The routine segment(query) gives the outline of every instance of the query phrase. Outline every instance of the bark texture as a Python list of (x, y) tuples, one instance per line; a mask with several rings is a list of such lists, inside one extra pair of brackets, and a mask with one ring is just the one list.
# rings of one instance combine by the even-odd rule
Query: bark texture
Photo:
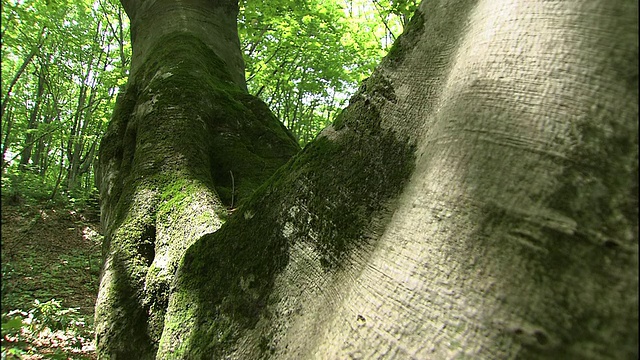
[[(100, 146), (100, 165), (101, 219), (105, 234), (103, 253), (105, 258), (96, 310), (97, 347), (100, 358), (125, 359), (155, 359), (164, 324), (164, 318), (176, 269), (186, 249), (202, 235), (217, 230), (226, 219), (230, 208), (234, 207), (299, 150), (297, 142), (260, 100), (246, 93), (242, 67), (236, 60), (241, 59), (235, 24), (237, 12), (234, 2), (180, 1), (124, 2), (132, 23), (134, 58), (127, 89), (120, 96), (110, 124)], [(225, 34), (222, 38), (211, 40), (217, 34)]]
[(637, 175), (637, 4), (625, 1), (502, 1), (425, 1), (392, 52), (333, 125), (265, 185), (220, 231), (203, 237), (187, 251), (168, 316), (175, 325), (166, 352), (180, 358), (216, 357), (293, 359), (394, 358), (437, 359), (460, 358), (506, 359), (511, 358), (621, 359), (637, 357), (638, 284)]
[[(157, 177), (187, 173), (197, 196), (168, 200), (162, 197), (155, 219), (155, 252), (150, 265), (139, 265), (141, 276), (121, 275), (138, 260), (123, 248), (145, 249), (119, 236), (125, 225), (114, 226), (102, 289), (112, 286), (125, 294), (145, 294), (144, 274), (175, 272), (175, 279), (158, 282), (162, 301), (147, 307), (133, 295), (129, 303), (108, 307), (98, 332), (100, 346), (100, 334), (129, 339), (143, 323), (149, 335), (147, 357), (190, 359), (224, 358), (323, 359), (439, 359), (462, 358), (503, 359), (622, 359), (638, 357), (638, 36), (637, 1), (527, 0), (432, 0), (424, 2), (390, 53), (332, 125), (260, 187), (220, 227), (215, 214), (221, 198), (212, 195), (224, 161), (212, 161), (213, 153), (192, 145), (181, 151), (152, 150), (165, 156), (157, 164), (134, 151), (138, 180), (104, 186), (103, 198), (109, 199), (109, 186), (133, 194), (102, 210), (109, 223), (127, 225), (144, 235), (148, 204), (143, 169), (153, 168)], [(167, 88), (176, 89), (176, 104), (163, 105), (142, 87), (136, 101), (123, 99), (119, 110), (142, 114), (149, 101), (170, 120), (166, 132), (176, 132), (184, 122), (170, 110), (193, 96), (179, 97), (192, 84), (143, 64), (147, 78), (164, 79)], [(204, 113), (236, 109), (222, 97), (187, 109)], [(118, 134), (116, 124), (103, 146), (127, 139), (126, 126)], [(180, 249), (165, 268), (159, 255), (163, 247)], [(225, 140), (226, 128), (208, 125), (216, 131), (196, 132)], [(156, 122), (134, 138), (159, 131)], [(198, 172), (200, 162), (213, 165), (210, 172)], [(149, 150), (173, 143), (164, 141), (147, 144)], [(182, 38), (163, 49), (171, 51), (186, 41)], [(123, 156), (118, 169), (127, 169), (130, 157)], [(212, 214), (200, 223), (194, 213)], [(177, 223), (171, 233), (158, 228)], [(223, 79), (219, 75), (193, 78)], [(206, 62), (205, 71), (218, 68)], [(109, 280), (118, 275), (127, 281)]]

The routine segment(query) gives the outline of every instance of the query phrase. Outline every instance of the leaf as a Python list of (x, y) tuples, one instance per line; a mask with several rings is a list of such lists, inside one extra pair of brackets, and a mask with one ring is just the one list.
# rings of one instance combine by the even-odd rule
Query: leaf
[(2, 323), (1, 327), (3, 332), (7, 331), (11, 331), (18, 330), (24, 326), (25, 325), (21, 317), (14, 317), (9, 320), (5, 322)]

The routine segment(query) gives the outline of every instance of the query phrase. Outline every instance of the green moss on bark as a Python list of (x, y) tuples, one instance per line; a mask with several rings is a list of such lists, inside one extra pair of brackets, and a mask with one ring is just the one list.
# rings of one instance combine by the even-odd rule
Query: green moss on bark
[[(327, 272), (341, 266), (348, 260), (351, 253), (370, 240), (366, 233), (374, 218), (402, 189), (414, 166), (414, 147), (381, 126), (379, 106), (393, 97), (391, 85), (379, 76), (372, 78), (341, 115), (343, 126), (333, 140), (322, 136), (308, 146), (285, 166), (281, 168), (244, 203), (220, 230), (197, 241), (186, 253), (179, 272), (177, 285), (181, 300), (172, 301), (170, 316), (176, 336), (166, 333), (163, 342), (169, 350), (174, 343), (187, 358), (206, 353), (215, 358), (223, 358), (236, 351), (242, 351), (236, 342), (248, 329), (252, 329), (261, 317), (270, 316), (267, 308), (275, 277), (289, 262), (289, 246), (297, 240), (313, 243), (318, 258)], [(268, 351), (269, 335), (263, 335), (256, 346), (262, 351)]]
[[(174, 34), (162, 41), (168, 44), (152, 55), (151, 59), (171, 58), (160, 65), (150, 64), (139, 78), (143, 82), (155, 79), (148, 88), (148, 94), (141, 94), (146, 102), (152, 102), (157, 111), (169, 111), (177, 106), (189, 115), (190, 120), (197, 119), (202, 124), (195, 124), (203, 127), (202, 131), (192, 133), (192, 141), (187, 137), (180, 137), (181, 142), (174, 145), (180, 154), (191, 154), (194, 160), (188, 169), (201, 173), (196, 175), (209, 177), (224, 203), (231, 207), (232, 197), (236, 206), (238, 201), (246, 197), (274, 171), (300, 149), (294, 138), (277, 120), (262, 101), (236, 87), (224, 71), (224, 64), (202, 43), (194, 37), (184, 34)], [(184, 54), (192, 55), (199, 52), (198, 61), (191, 61)], [(207, 165), (200, 162), (208, 159)], [(204, 64), (200, 59), (208, 59)], [(176, 66), (167, 65), (175, 62)]]
[(101, 191), (103, 195), (106, 233), (104, 251), (112, 265), (105, 272), (97, 313), (98, 346), (101, 357), (133, 355), (137, 358), (154, 357), (165, 325), (165, 315), (178, 262), (190, 245), (204, 234), (215, 231), (228, 215), (226, 208), (250, 196), (254, 189), (299, 150), (297, 143), (260, 100), (248, 94), (233, 83), (222, 62), (215, 53), (196, 37), (186, 33), (173, 33), (162, 38), (151, 51), (146, 61), (132, 77), (125, 94), (121, 96), (107, 135), (101, 146)]
[(230, 206), (236, 207), (241, 199), (245, 199), (277, 169), (299, 150), (294, 138), (288, 130), (279, 122), (262, 101), (250, 95), (240, 95), (235, 98), (239, 103), (238, 107), (240, 111), (235, 117), (238, 121), (222, 129), (213, 136), (211, 143), (211, 172), (219, 195), (224, 203)]
[[(363, 98), (355, 101), (342, 115), (342, 121), (346, 128), (338, 141), (320, 138), (309, 146), (296, 160), (299, 167), (298, 174), (313, 184), (312, 196), (304, 205), (306, 212), (314, 215), (304, 223), (300, 223), (295, 227), (305, 232), (311, 229), (318, 233), (315, 244), (320, 255), (323, 266), (330, 267), (340, 265), (343, 259), (358, 243), (362, 239), (374, 213), (381, 210), (386, 201), (396, 196), (413, 169), (413, 148), (397, 138), (394, 133), (379, 128), (379, 112), (373, 104)], [(292, 223), (301, 220), (291, 218)]]
[(425, 20), (424, 14), (418, 9), (417, 9), (402, 34), (394, 43), (384, 60), (384, 65), (392, 67), (397, 67), (405, 58), (405, 53), (409, 50), (414, 49), (423, 31)]

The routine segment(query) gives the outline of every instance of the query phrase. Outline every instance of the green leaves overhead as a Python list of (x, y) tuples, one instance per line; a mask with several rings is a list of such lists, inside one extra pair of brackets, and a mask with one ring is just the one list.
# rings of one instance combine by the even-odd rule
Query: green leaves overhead
[[(388, 8), (383, 22), (372, 0), (313, 0), (309, 1), (289, 0), (276, 0), (265, 2), (254, 0), (240, 0), (239, 32), (245, 57), (247, 79), (249, 91), (263, 99), (277, 116), (296, 136), (302, 144), (308, 142), (323, 128), (327, 125), (357, 87), (358, 83), (368, 76), (383, 56), (390, 41), (384, 41), (389, 35), (389, 25), (401, 33), (402, 25), (401, 16), (392, 7), (390, 0), (375, 0)], [(403, 8), (394, 2), (399, 9)]]
[(87, 190), (93, 187), (92, 167), (97, 141), (104, 130), (114, 104), (117, 91), (126, 81), (126, 69), (129, 63), (130, 54), (128, 27), (124, 13), (116, 0), (2, 0), (2, 170), (18, 176), (27, 170), (40, 176), (43, 187), (48, 188), (55, 194), (58, 188), (69, 190)]
[[(1, 109), (2, 171), (3, 175), (3, 189), (12, 191), (17, 179), (10, 181), (11, 176), (30, 172), (26, 179), (39, 178), (43, 183), (28, 185), (47, 190), (53, 197), (60, 189), (89, 191), (93, 186), (93, 160), (97, 154), (96, 147), (111, 115), (117, 92), (126, 82), (130, 58), (128, 19), (117, 0), (2, 0), (1, 27), (2, 104)], [(303, 145), (312, 140), (319, 131), (331, 122), (361, 81), (368, 76), (397, 36), (417, 5), (415, 0), (273, 0), (266, 2), (255, 0), (240, 0), (239, 32), (246, 65), (246, 75), (249, 91), (263, 99)]]

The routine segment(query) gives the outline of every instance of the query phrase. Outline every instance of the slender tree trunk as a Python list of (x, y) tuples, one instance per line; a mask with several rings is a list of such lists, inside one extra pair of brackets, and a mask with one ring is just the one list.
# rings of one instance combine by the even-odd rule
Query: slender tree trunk
[[(6, 90), (2, 103), (0, 106), (0, 118), (4, 118), (4, 113), (8, 103), (11, 98), (11, 91), (35, 56), (38, 52), (41, 45), (41, 43), (37, 44), (39, 45), (34, 46), (27, 56), (9, 84), (9, 86)], [(44, 33), (44, 28), (41, 32)]]
[(5, 157), (9, 147), (11, 131), (14, 121), (14, 117), (12, 111), (9, 111), (7, 117), (2, 119), (3, 122), (3, 126), (2, 130), (4, 135), (2, 145), (2, 157), (1, 161), (2, 167), (2, 172), (4, 172), (5, 166)]
[[(98, 80), (95, 73), (91, 70), (93, 66), (93, 59), (87, 65), (88, 69), (81, 88), (76, 111), (74, 124), (72, 128), (72, 133), (69, 138), (68, 149), (69, 170), (67, 174), (67, 190), (71, 192), (75, 190), (79, 183), (81, 175), (88, 170), (87, 157), (94, 155), (95, 141), (86, 153), (87, 143), (86, 135), (88, 134), (87, 130), (92, 119), (92, 112), (101, 100), (96, 98), (95, 88)], [(102, 60), (102, 55), (100, 55), (97, 61), (98, 65)], [(89, 84), (85, 84), (90, 78), (92, 79)], [(103, 69), (106, 69), (106, 60)]]
[[(42, 114), (44, 129), (48, 130), (56, 115), (54, 112), (57, 112), (57, 104), (55, 100), (55, 96), (51, 92), (51, 87), (48, 78), (49, 72), (48, 65), (41, 67), (41, 77), (40, 79), (43, 83), (43, 94), (46, 94), (43, 105), (48, 105)], [(38, 172), (42, 177), (46, 173), (48, 153), (52, 136), (51, 131), (47, 131), (46, 135), (40, 137), (36, 143), (35, 150), (32, 159), (33, 164), (37, 167)], [(50, 100), (51, 98), (53, 101), (53, 109), (49, 100)]]
[(92, 178), (89, 176), (83, 176), (90, 172), (93, 161), (96, 156), (97, 151), (96, 151), (98, 143), (98, 136), (92, 142), (88, 150), (84, 156), (79, 159), (78, 166), (75, 170), (75, 180), (74, 187), (68, 190), (77, 189), (78, 184), (81, 188), (80, 191), (89, 190), (91, 186), (87, 186), (80, 181), (83, 179)]
[(31, 111), (27, 127), (27, 131), (25, 137), (25, 144), (21, 153), (20, 166), (21, 171), (25, 171), (27, 166), (30, 162), (34, 144), (34, 140), (35, 134), (28, 130), (35, 130), (39, 127), (40, 107), (44, 90), (45, 81), (44, 74), (44, 69), (41, 67), (38, 73), (38, 86), (36, 92), (34, 107)]
[[(48, 169), (51, 162), (51, 158), (56, 158), (56, 154), (48, 154), (52, 146), (54, 131), (59, 129), (61, 125), (58, 125), (55, 130), (50, 132), (51, 133), (40, 140), (46, 143), (46, 147), (41, 156), (40, 175), (44, 177)], [(54, 122), (57, 124), (61, 124), (60, 117), (61, 119), (61, 110), (57, 95), (49, 81), (44, 81), (47, 86), (47, 91), (51, 98), (51, 106), (52, 108), (49, 112), (48, 123)], [(64, 156), (65, 148), (63, 138), (64, 137), (61, 133), (61, 156)], [(60, 159), (61, 163), (64, 160)]]
[(40, 176), (44, 178), (48, 170), (51, 159), (50, 159), (52, 155), (49, 154), (51, 149), (51, 136), (49, 136), (47, 141), (43, 141), (43, 148), (39, 151), (40, 153), (39, 172)]
[(67, 142), (66, 151), (67, 155), (68, 165), (66, 176), (67, 190), (71, 191), (75, 188), (77, 172), (79, 165), (80, 158), (83, 146), (82, 131), (81, 131), (84, 121), (84, 115), (86, 114), (86, 110), (91, 104), (87, 105), (87, 92), (91, 90), (87, 83), (87, 82), (91, 74), (91, 69), (95, 58), (90, 58), (87, 65), (87, 70), (82, 79), (79, 91), (77, 104), (73, 119), (73, 124)]
[(128, 64), (128, 60), (125, 54), (124, 49), (125, 39), (124, 34), (123, 15), (122, 10), (120, 7), (118, 10), (118, 35), (119, 51), (121, 63), (121, 67), (123, 74)]
[[(82, 107), (78, 109), (78, 120), (80, 124), (76, 129), (75, 135), (71, 137), (73, 144), (73, 150), (70, 161), (70, 169), (67, 175), (67, 189), (69, 192), (76, 190), (77, 186), (81, 184), (82, 175), (88, 172), (96, 154), (97, 142), (100, 136), (94, 131), (89, 131), (93, 119), (92, 115), (104, 98), (97, 98), (95, 89), (99, 80), (94, 71), (88, 71), (85, 81), (91, 78), (92, 80), (84, 90), (90, 92), (88, 99), (85, 104), (86, 95), (82, 98)], [(105, 56), (102, 71), (104, 73), (108, 64)], [(88, 143), (89, 139), (88, 134), (96, 135), (89, 146)], [(98, 56), (97, 65), (103, 61), (103, 55)], [(100, 34), (100, 25), (96, 33), (96, 39)], [(91, 70), (91, 61), (88, 67)]]
[[(134, 48), (133, 71), (126, 93), (122, 95), (100, 149), (102, 217), (106, 230), (106, 259), (96, 311), (98, 349), (100, 358), (371, 359), (452, 359), (633, 359), (638, 357), (638, 2), (558, 0), (430, 0), (423, 3), (382, 64), (362, 86), (336, 121), (249, 197), (248, 169), (238, 165), (238, 145), (245, 137), (254, 152), (243, 164), (275, 147), (253, 148), (262, 139), (254, 121), (237, 128), (247, 114), (239, 74), (230, 77), (216, 50), (232, 48), (229, 43), (209, 48), (193, 28), (210, 20), (217, 34), (236, 31), (214, 14), (235, 18), (235, 3), (202, 17), (203, 2), (184, 2), (168, 7), (161, 1), (143, 9), (124, 2), (131, 19)], [(221, 209), (231, 170), (243, 202), (221, 227)], [(154, 40), (135, 49), (141, 39)]]
[(64, 154), (65, 150), (64, 141), (61, 137), (60, 144), (60, 155), (59, 157), (60, 161), (58, 169), (58, 176), (57, 176), (55, 185), (51, 195), (50, 200), (54, 200), (58, 192), (59, 187), (63, 177), (64, 171), (64, 158), (65, 160)]
[[(36, 143), (35, 151), (32, 158), (33, 162), (37, 168), (40, 175), (44, 176), (47, 166), (47, 160), (49, 148), (49, 144), (52, 136), (50, 132), (49, 134), (41, 137)], [(54, 115), (46, 114), (43, 123), (47, 126), (51, 124)]]

